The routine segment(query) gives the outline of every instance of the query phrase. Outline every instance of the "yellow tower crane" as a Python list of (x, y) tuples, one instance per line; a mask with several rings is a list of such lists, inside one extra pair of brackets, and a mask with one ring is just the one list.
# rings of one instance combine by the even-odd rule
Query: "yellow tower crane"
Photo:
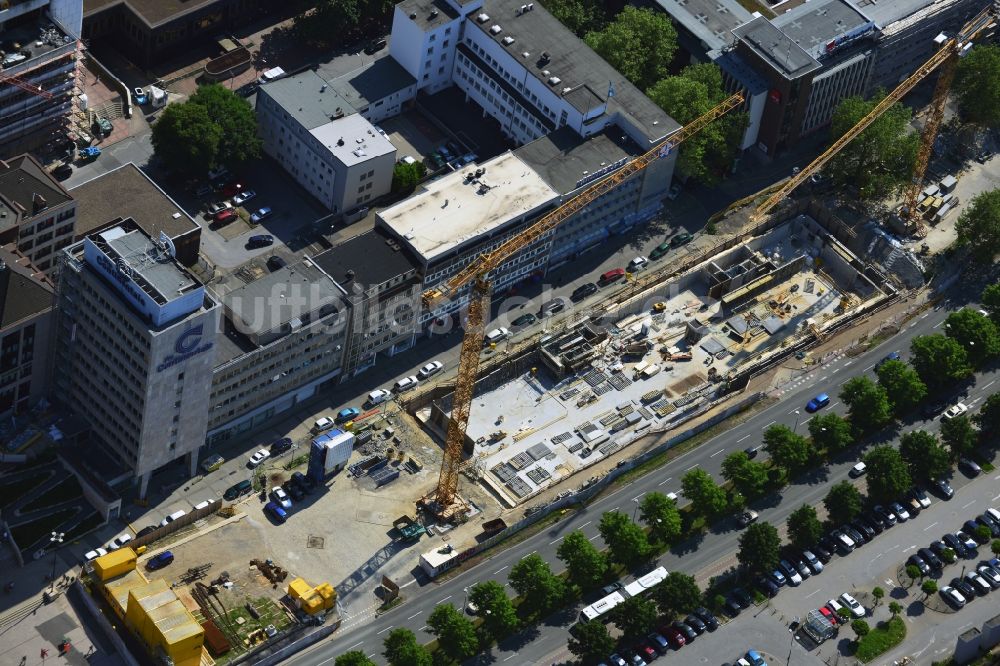
[(494, 250), (484, 253), (451, 278), (422, 295), (423, 306), (431, 311), (446, 299), (456, 296), (465, 286), (471, 284), (467, 316), (452, 404), (452, 411), (447, 430), (444, 454), (437, 487), (434, 493), (421, 499), (420, 504), (427, 507), (443, 520), (453, 518), (462, 454), (482, 349), (487, 314), (490, 305), (491, 287), (490, 273), (516, 253), (526, 248), (604, 194), (612, 190), (657, 160), (670, 154), (677, 146), (715, 120), (735, 109), (745, 100), (738, 92), (685, 126), (642, 155), (632, 160), (616, 172), (598, 180), (520, 233), (510, 238)]
[(803, 182), (821, 169), (849, 143), (893, 105), (899, 101), (921, 81), (943, 64), (947, 66), (939, 78), (932, 104), (931, 116), (923, 132), (920, 149), (913, 173), (913, 183), (907, 193), (908, 214), (912, 221), (917, 215), (915, 203), (943, 113), (944, 105), (958, 59), (972, 39), (994, 23), (999, 7), (994, 3), (984, 9), (962, 27), (956, 35), (943, 41), (938, 51), (910, 76), (901, 83), (852, 128), (839, 138), (825, 151), (773, 193), (758, 206), (750, 217), (751, 224), (759, 222), (778, 204)]

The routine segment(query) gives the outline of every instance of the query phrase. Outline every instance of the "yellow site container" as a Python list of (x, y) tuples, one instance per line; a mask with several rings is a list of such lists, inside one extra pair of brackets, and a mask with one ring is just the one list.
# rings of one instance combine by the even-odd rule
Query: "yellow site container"
[(133, 588), (139, 587), (149, 584), (147, 580), (137, 568), (122, 575), (104, 582), (102, 588), (105, 599), (120, 619), (124, 620), (130, 592)]
[(204, 630), (163, 579), (157, 579), (144, 586), (133, 588), (129, 593), (126, 622), (140, 638), (152, 657), (160, 650), (169, 656), (175, 666), (198, 666), (201, 660), (204, 637)]
[(304, 612), (311, 615), (331, 608), (335, 605), (337, 594), (334, 588), (328, 583), (324, 583), (314, 588), (301, 578), (296, 578), (290, 582), (287, 591), (290, 596)]
[(323, 583), (315, 588), (316, 591), (323, 600), (322, 608), (328, 610), (334, 607), (337, 599), (337, 594), (335, 589), (328, 583)]
[(103, 582), (135, 569), (137, 557), (135, 551), (131, 548), (125, 547), (97, 558), (93, 562), (93, 570), (98, 579)]

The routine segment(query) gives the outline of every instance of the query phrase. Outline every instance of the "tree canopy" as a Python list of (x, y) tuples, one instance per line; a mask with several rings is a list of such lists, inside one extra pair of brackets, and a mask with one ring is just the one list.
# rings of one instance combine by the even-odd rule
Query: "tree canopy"
[(729, 508), (729, 504), (725, 489), (718, 485), (709, 473), (699, 468), (696, 468), (685, 473), (682, 479), (682, 491), (685, 497), (690, 499), (695, 510), (707, 517), (716, 517), (721, 515)]
[(775, 569), (779, 560), (780, 539), (774, 526), (767, 522), (759, 522), (750, 525), (740, 537), (737, 558), (741, 565), (751, 573), (760, 573), (769, 572)]
[[(919, 134), (909, 131), (911, 112), (909, 107), (897, 102), (847, 145), (832, 159), (824, 170), (841, 187), (856, 187), (860, 198), (866, 200), (881, 199), (900, 192), (909, 182), (919, 146)], [(843, 99), (834, 112), (831, 125), (831, 140), (837, 140), (870, 112), (886, 95), (881, 91), (869, 100), (856, 96)]]
[(968, 246), (973, 259), (979, 263), (986, 264), (992, 263), (994, 257), (1000, 250), (1000, 189), (993, 189), (976, 195), (966, 206), (956, 222), (957, 242), (960, 246)]
[(478, 608), (477, 615), (482, 619), (481, 632), (486, 642), (492, 641), (500, 641), (515, 632), (519, 626), (519, 621), (511, 599), (506, 594), (504, 585), (495, 581), (489, 580), (474, 585), (469, 592), (469, 600)]
[(824, 506), (827, 511), (829, 522), (834, 525), (840, 525), (854, 519), (861, 512), (863, 505), (863, 498), (860, 492), (853, 484), (845, 480), (833, 485), (824, 500)]
[(391, 666), (432, 666), (432, 657), (426, 648), (418, 642), (415, 635), (411, 630), (400, 627), (391, 631), (383, 642), (383, 655)]
[[(712, 123), (681, 144), (677, 161), (677, 171), (682, 178), (692, 178), (709, 186), (718, 182), (720, 174), (730, 167), (735, 157), (747, 120), (746, 114), (741, 112), (730, 112)], [(681, 124), (687, 124), (707, 112), (726, 97), (721, 71), (715, 63), (701, 63), (685, 67), (678, 76), (669, 76), (658, 81), (647, 90), (648, 97)]]
[(376, 666), (374, 662), (369, 659), (363, 651), (348, 651), (335, 659), (335, 666)]
[(427, 622), (431, 634), (437, 637), (439, 649), (451, 659), (460, 662), (476, 654), (479, 648), (479, 643), (473, 623), (449, 603), (437, 605), (429, 616)]
[(625, 514), (617, 511), (603, 513), (599, 525), (599, 531), (604, 541), (608, 546), (608, 552), (611, 559), (627, 567), (632, 567), (648, 558), (651, 550), (646, 533)]
[(965, 413), (954, 418), (942, 420), (940, 426), (941, 438), (944, 444), (948, 446), (952, 459), (956, 460), (971, 453), (978, 441), (978, 433), (974, 427), (970, 418)]
[(964, 308), (948, 315), (945, 321), (944, 328), (947, 336), (959, 342), (966, 351), (969, 363), (974, 367), (980, 367), (985, 363), (1000, 354), (1000, 335), (994, 322), (989, 318), (970, 308)]
[(662, 614), (669, 617), (689, 613), (703, 604), (703, 594), (692, 576), (677, 571), (669, 573), (666, 579), (653, 588), (652, 594)]
[(1000, 428), (1000, 393), (994, 393), (987, 398), (984, 402), (978, 413), (973, 417), (975, 423), (983, 433), (994, 435)]
[(590, 32), (585, 37), (586, 43), (607, 62), (641, 90), (645, 90), (668, 75), (668, 69), (677, 48), (677, 33), (668, 15), (646, 8), (625, 7), (603, 30)]
[(878, 503), (886, 503), (894, 501), (901, 497), (913, 485), (909, 470), (897, 449), (888, 445), (882, 445), (873, 448), (865, 455), (864, 460), (867, 466), (867, 486), (869, 498)]
[(944, 474), (950, 467), (948, 451), (942, 447), (935, 436), (927, 431), (915, 430), (904, 434), (900, 440), (899, 453), (909, 470), (912, 479), (919, 482), (925, 482), (936, 478)]
[(199, 87), (186, 103), (200, 106), (205, 109), (210, 119), (221, 131), (217, 160), (217, 164), (235, 167), (245, 162), (260, 157), (262, 144), (257, 133), (257, 124), (254, 111), (247, 100), (222, 85), (210, 84)]
[(993, 44), (976, 44), (973, 49), (960, 60), (951, 92), (958, 103), (961, 117), (965, 120), (985, 127), (994, 128), (1000, 126), (1000, 48)]
[(814, 457), (814, 451), (808, 440), (783, 424), (775, 424), (764, 430), (763, 441), (764, 448), (771, 458), (774, 464), (784, 467), (793, 475), (803, 471), (812, 464)]
[(608, 571), (608, 561), (606, 555), (595, 547), (591, 541), (579, 530), (575, 530), (566, 535), (557, 550), (557, 557), (566, 565), (568, 578), (570, 582), (583, 592), (596, 588), (604, 581)]
[(924, 383), (931, 389), (941, 389), (971, 374), (972, 370), (966, 351), (955, 339), (939, 334), (916, 336), (911, 343), (911, 362)]
[(413, 191), (426, 174), (426, 166), (421, 162), (407, 163), (403, 162), (399, 162), (394, 166), (391, 187), (392, 191), (398, 193), (409, 193)]
[(994, 283), (984, 288), (980, 298), (981, 305), (987, 312), (992, 321), (996, 324), (1000, 324), (1000, 283)]
[(736, 490), (744, 496), (751, 499), (763, 495), (766, 490), (769, 481), (768, 472), (768, 467), (762, 463), (758, 463), (750, 459), (744, 451), (734, 451), (727, 456), (722, 464), (722, 477), (730, 482)]
[(634, 596), (627, 599), (611, 611), (611, 618), (628, 640), (634, 640), (645, 637), (655, 628), (658, 616), (656, 604), (652, 601), (641, 596)]
[(927, 396), (927, 388), (914, 368), (901, 360), (888, 360), (877, 369), (878, 383), (885, 393), (895, 414), (904, 415), (918, 405)]
[(294, 22), (294, 29), (297, 37), (311, 45), (318, 46), (331, 46), (345, 43), (345, 39), (353, 39), (365, 32), (381, 32), (389, 25), (394, 4), (391, 0), (311, 0), (312, 9), (297, 16)]
[(854, 438), (850, 422), (834, 412), (814, 416), (809, 422), (808, 427), (811, 438), (815, 447), (823, 449), (832, 454), (842, 451), (854, 444)]
[(682, 528), (681, 516), (675, 501), (658, 492), (650, 492), (643, 496), (639, 509), (639, 516), (649, 529), (649, 536), (656, 542), (662, 544), (672, 544), (680, 537)]
[(580, 38), (584, 37), (588, 32), (602, 30), (607, 22), (606, 10), (603, 3), (598, 0), (546, 0), (541, 4), (565, 26)]
[(595, 666), (605, 660), (609, 654), (615, 650), (616, 640), (611, 637), (605, 624), (597, 621), (591, 622), (578, 623), (572, 627), (567, 646), (570, 652), (579, 658), (585, 666)]
[(217, 162), (222, 134), (221, 128), (213, 122), (203, 106), (184, 103), (170, 104), (162, 111), (158, 120), (153, 124), (151, 139), (155, 154), (169, 171), (205, 175)]
[(813, 506), (804, 504), (790, 514), (787, 520), (788, 536), (792, 544), (801, 549), (807, 549), (816, 543), (822, 535), (822, 525), (817, 516), (817, 512)]
[(861, 433), (871, 432), (888, 424), (892, 418), (891, 406), (885, 390), (882, 386), (871, 381), (867, 376), (862, 375), (851, 378), (845, 382), (839, 395), (840, 399), (848, 406), (849, 419), (856, 432)]
[(525, 557), (512, 567), (510, 574), (508, 578), (511, 586), (522, 598), (521, 610), (529, 616), (545, 613), (559, 606), (565, 598), (566, 592), (565, 583), (563, 579), (554, 575), (548, 564), (542, 557), (535, 553)]

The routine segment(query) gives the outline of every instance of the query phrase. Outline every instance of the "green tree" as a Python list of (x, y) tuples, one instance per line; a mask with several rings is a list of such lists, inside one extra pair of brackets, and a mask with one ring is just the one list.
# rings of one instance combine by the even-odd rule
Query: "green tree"
[(769, 479), (767, 466), (763, 464), (752, 461), (744, 451), (734, 451), (723, 460), (721, 473), (724, 479), (730, 482), (737, 491), (746, 497), (751, 499), (763, 495), (767, 488)]
[(548, 11), (552, 14), (566, 27), (579, 37), (584, 37), (588, 32), (603, 29), (605, 21), (605, 13), (601, 3), (596, 0), (546, 0), (543, 4)]
[(877, 586), (872, 589), (872, 595), (876, 601), (876, 605), (880, 605), (881, 601), (885, 595), (885, 590), (882, 588)]
[(912, 481), (909, 471), (898, 450), (888, 445), (874, 447), (863, 459), (867, 467), (867, 481), (868, 495), (871, 500), (878, 503), (885, 503), (894, 501), (905, 493), (912, 486)]
[(682, 528), (681, 517), (675, 501), (658, 492), (650, 492), (643, 497), (640, 505), (639, 516), (649, 529), (649, 535), (652, 540), (661, 544), (672, 544), (680, 537)]
[(952, 86), (952, 93), (957, 101), (961, 117), (965, 120), (983, 126), (993, 128), (1000, 126), (1000, 50), (994, 44), (978, 44), (959, 61), (955, 79)]
[(904, 569), (907, 577), (914, 581), (922, 577), (922, 573), (920, 569), (917, 565), (913, 564), (907, 564)]
[(595, 547), (591, 541), (579, 530), (575, 530), (566, 535), (557, 550), (557, 556), (566, 566), (569, 581), (581, 591), (585, 592), (595, 588), (603, 582), (608, 571), (608, 561), (606, 555)]
[(955, 562), (957, 558), (955, 551), (949, 547), (945, 547), (941, 552), (941, 559), (947, 564), (951, 564)]
[(928, 596), (932, 595), (937, 592), (937, 583), (933, 580), (929, 579), (923, 581), (921, 585), (921, 590)]
[(151, 139), (156, 156), (169, 171), (201, 176), (205, 175), (217, 161), (222, 134), (221, 128), (212, 121), (204, 107), (185, 103), (168, 105), (161, 113), (159, 119), (153, 124)]
[(988, 286), (983, 290), (980, 299), (982, 307), (986, 310), (991, 320), (996, 324), (1000, 324), (1000, 283), (996, 283)]
[(972, 259), (983, 264), (990, 264), (1000, 248), (1000, 189), (993, 189), (976, 195), (966, 206), (956, 222), (957, 242), (960, 246), (969, 246)]
[(911, 343), (911, 362), (919, 375), (930, 390), (943, 388), (970, 375), (972, 371), (965, 349), (955, 340), (945, 335), (935, 334), (924, 336), (917, 336)]
[(522, 598), (521, 610), (528, 616), (534, 616), (545, 613), (559, 606), (565, 598), (566, 594), (565, 583), (563, 579), (554, 575), (546, 561), (537, 554), (532, 554), (525, 557), (512, 567), (511, 572), (508, 578), (511, 586)]
[(1000, 539), (994, 539), (991, 543), (991, 550), (994, 555), (1000, 556)]
[(503, 585), (495, 581), (490, 580), (476, 584), (469, 590), (469, 599), (477, 608), (477, 614), (482, 620), (481, 631), (486, 643), (502, 640), (518, 629), (519, 622), (516, 612), (511, 600), (507, 595)]
[(851, 627), (857, 636), (859, 638), (863, 637), (870, 632), (870, 627), (866, 621), (862, 619), (856, 619), (851, 622)]
[(409, 193), (413, 191), (426, 174), (426, 166), (421, 162), (415, 162), (411, 164), (403, 162), (398, 162), (394, 167), (391, 188), (392, 192), (403, 193)]
[(979, 412), (973, 418), (974, 422), (979, 428), (982, 433), (991, 435), (1000, 430), (1000, 393), (994, 393), (985, 400)]
[(948, 451), (940, 445), (936, 437), (932, 434), (922, 430), (916, 430), (904, 434), (900, 440), (899, 453), (909, 469), (911, 478), (916, 481), (923, 482), (938, 478), (949, 470), (950, 466)]
[(967, 455), (975, 449), (978, 439), (978, 433), (972, 424), (971, 420), (965, 413), (954, 418), (942, 420), (940, 424), (941, 440), (949, 447), (951, 458), (955, 460)]
[(640, 596), (636, 596), (627, 599), (612, 610), (610, 617), (622, 632), (627, 640), (635, 640), (646, 636), (654, 629), (658, 616), (656, 605), (652, 601)]
[(335, 662), (335, 666), (376, 666), (374, 662), (369, 659), (362, 651), (349, 651), (336, 658)]
[(854, 438), (850, 422), (834, 412), (814, 416), (809, 422), (808, 427), (814, 448), (825, 450), (830, 454), (835, 454), (848, 448), (854, 444)]
[(817, 512), (813, 506), (804, 504), (790, 514), (787, 520), (788, 535), (791, 543), (800, 549), (807, 549), (816, 543), (822, 535), (823, 527), (817, 516)]
[[(908, 184), (919, 146), (919, 134), (909, 131), (911, 112), (909, 107), (897, 102), (838, 153), (823, 170), (841, 187), (856, 188), (862, 200), (877, 200), (898, 193)], [(834, 112), (831, 124), (831, 140), (838, 139), (870, 112), (885, 97), (881, 91), (868, 101), (856, 96), (842, 99)]]
[(439, 649), (453, 661), (461, 662), (476, 654), (479, 648), (479, 643), (473, 624), (450, 604), (442, 604), (435, 607), (427, 621), (429, 632), (437, 638)]
[(740, 564), (751, 573), (760, 573), (772, 571), (777, 566), (779, 559), (780, 540), (776, 529), (769, 522), (759, 522), (750, 525), (740, 537), (737, 558)]
[(968, 360), (974, 367), (978, 367), (1000, 354), (1000, 335), (996, 326), (991, 319), (970, 308), (965, 308), (950, 314), (945, 321), (944, 327), (947, 335), (959, 342), (966, 351)]
[(884, 388), (873, 382), (867, 376), (857, 376), (846, 381), (839, 395), (840, 399), (848, 406), (849, 420), (857, 433), (865, 433), (874, 431), (888, 424), (892, 419), (892, 411), (889, 399)]
[(236, 167), (243, 163), (260, 157), (262, 144), (257, 132), (257, 124), (254, 110), (246, 100), (231, 90), (219, 84), (210, 84), (199, 87), (186, 103), (203, 107), (211, 120), (221, 131), (216, 162), (231, 167)]
[(766, 429), (763, 436), (763, 445), (775, 465), (779, 465), (788, 470), (789, 474), (794, 475), (806, 469), (812, 464), (814, 457), (814, 452), (808, 440), (804, 437), (795, 433), (785, 425), (777, 424)]
[(888, 609), (893, 617), (898, 616), (902, 612), (903, 608), (899, 603), (895, 601), (891, 601), (888, 605)]
[(971, 536), (979, 543), (984, 544), (988, 542), (992, 536), (992, 532), (989, 527), (980, 524), (976, 527)]
[[(682, 144), (677, 160), (677, 172), (683, 178), (693, 178), (707, 185), (714, 185), (719, 179), (719, 175), (728, 169), (736, 156), (740, 140), (747, 122), (747, 114), (732, 112), (714, 121)], [(681, 124), (687, 124), (707, 112), (726, 97), (721, 71), (715, 63), (701, 63), (685, 67), (678, 76), (670, 76), (656, 82), (647, 92), (649, 98)]]
[(900, 416), (906, 414), (920, 403), (927, 396), (927, 389), (916, 370), (909, 365), (899, 360), (890, 360), (885, 362), (877, 369), (878, 383), (886, 395), (894, 412)]
[(299, 38), (312, 45), (319, 46), (330, 46), (343, 40), (345, 36), (354, 33), (362, 18), (363, 6), (356, 0), (312, 0), (313, 9), (297, 16), (294, 23), (294, 28)]
[(432, 666), (432, 657), (425, 647), (418, 642), (415, 635), (411, 630), (401, 627), (391, 631), (383, 642), (383, 656), (389, 662), (390, 666)]
[(615, 649), (616, 643), (615, 639), (611, 637), (604, 623), (594, 621), (575, 624), (571, 631), (567, 646), (570, 652), (579, 658), (586, 666), (594, 666), (604, 660)]
[(845, 607), (841, 607), (837, 612), (838, 617), (841, 619), (840, 625), (846, 624), (851, 621), (851, 611)]
[(863, 505), (863, 498), (857, 488), (848, 481), (842, 481), (832, 486), (824, 500), (824, 505), (827, 510), (829, 522), (835, 525), (840, 525), (852, 520), (861, 512)]
[(671, 617), (676, 615), (689, 613), (703, 604), (703, 594), (693, 577), (680, 572), (670, 572), (666, 579), (653, 588), (652, 594), (662, 614)]
[(700, 468), (696, 468), (687, 472), (682, 478), (682, 492), (692, 503), (693, 508), (706, 517), (716, 517), (722, 515), (729, 507), (726, 491), (716, 483), (710, 474)]
[(585, 38), (587, 44), (615, 69), (639, 88), (645, 90), (668, 74), (668, 69), (677, 47), (677, 33), (667, 14), (649, 9), (627, 6), (602, 30), (588, 33)]
[(604, 541), (608, 546), (608, 553), (612, 560), (630, 568), (647, 559), (652, 551), (646, 533), (625, 514), (617, 511), (603, 513), (599, 525), (599, 531)]

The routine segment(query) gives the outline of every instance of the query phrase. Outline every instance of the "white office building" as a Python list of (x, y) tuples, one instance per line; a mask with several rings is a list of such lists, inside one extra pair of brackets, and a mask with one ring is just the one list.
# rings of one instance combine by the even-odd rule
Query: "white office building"
[(256, 106), (259, 128), (265, 152), (279, 162), (294, 179), (335, 214), (351, 211), (390, 191), (396, 151), (391, 142), (366, 119), (355, 111), (349, 102), (315, 72), (307, 71), (298, 75), (262, 85), (257, 96)]
[(173, 245), (165, 235), (154, 239), (128, 218), (111, 227), (93, 233), (63, 250), (57, 305), (57, 337), (55, 398), (90, 424), (91, 444), (102, 447), (140, 479), (140, 495), (144, 496), (152, 472), (176, 459), (186, 455), (192, 475), (196, 471), (198, 450), (205, 442), (215, 345), (221, 309), (199, 281), (173, 257)]

